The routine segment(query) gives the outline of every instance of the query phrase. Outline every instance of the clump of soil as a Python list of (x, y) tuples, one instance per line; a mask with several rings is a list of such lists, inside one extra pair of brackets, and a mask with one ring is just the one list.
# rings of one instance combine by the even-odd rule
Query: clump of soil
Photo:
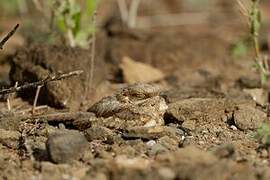
[[(16, 53), (12, 60), (10, 75), (11, 80), (13, 84), (17, 81), (20, 85), (26, 82), (31, 82), (43, 80), (51, 74), (70, 72), (76, 70), (82, 70), (85, 72), (79, 77), (71, 78), (67, 80), (49, 83), (41, 89), (39, 103), (49, 105), (58, 108), (68, 108), (72, 110), (78, 109), (84, 100), (84, 95), (87, 94), (89, 98), (90, 92), (85, 93), (86, 86), (88, 85), (87, 80), (87, 75), (89, 74), (90, 68), (91, 53), (87, 50), (54, 45), (40, 45), (22, 49)], [(96, 87), (103, 81), (106, 79), (106, 67), (102, 58), (102, 52), (98, 51), (98, 53), (94, 70), (95, 77), (91, 88)], [(33, 99), (34, 97), (35, 89), (30, 89), (27, 93), (23, 92), (19, 95), (23, 97)]]

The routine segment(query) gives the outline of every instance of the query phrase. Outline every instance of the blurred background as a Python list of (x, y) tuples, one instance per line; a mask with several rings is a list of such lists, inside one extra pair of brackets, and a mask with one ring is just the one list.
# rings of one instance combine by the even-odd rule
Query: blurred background
[[(244, 68), (252, 66), (252, 61), (249, 61), (250, 53), (249, 31), (247, 23), (247, 18), (241, 12), (237, 1), (219, 0), (121, 0), (98, 0), (94, 1), (80, 0), (66, 0), (72, 3), (70, 9), (60, 3), (65, 1), (53, 0), (44, 1), (40, 0), (9, 0), (0, 2), (0, 38), (11, 29), (17, 23), (21, 24), (19, 30), (8, 42), (0, 55), (1, 59), (15, 52), (18, 47), (26, 47), (30, 44), (37, 43), (67, 43), (67, 41), (63, 41), (63, 32), (67, 31), (63, 25), (62, 21), (67, 10), (74, 18), (78, 17), (76, 13), (81, 13), (80, 20), (80, 25), (75, 28), (83, 29), (77, 33), (78, 37), (79, 45), (90, 44), (83, 37), (91, 36), (91, 32), (95, 32), (99, 34), (105, 33), (109, 39), (103, 49), (110, 49), (105, 58), (116, 54), (119, 59), (126, 55), (136, 60), (144, 62), (160, 69), (165, 73), (171, 73), (180, 80), (189, 81), (190, 72), (186, 69), (204, 69), (217, 76), (222, 70), (216, 67), (222, 67), (219, 62), (225, 62), (234, 63)], [(268, 47), (270, 40), (269, 30), (270, 14), (270, 1), (266, 0), (261, 0), (261, 7), (263, 23), (263, 27), (260, 34), (261, 44), (264, 52), (268, 53)], [(141, 39), (146, 36), (146, 42), (150, 39), (167, 36), (166, 41), (162, 40), (156, 40), (147, 52), (141, 52), (144, 46), (136, 44), (138, 40), (134, 42), (134, 38), (126, 43), (125, 42), (123, 29), (133, 32)], [(120, 52), (111, 50), (111, 46), (123, 50)], [(93, 16), (96, 9), (97, 14), (95, 23), (93, 23)], [(155, 54), (153, 49), (162, 51), (159, 55)], [(233, 73), (241, 71), (237, 65)], [(112, 38), (112, 34), (118, 37), (118, 39)], [(111, 56), (109, 62), (114, 62), (113, 58)], [(228, 77), (233, 72), (228, 71)], [(208, 60), (210, 64), (204, 65)], [(250, 5), (248, 1), (242, 1)], [(244, 59), (245, 63), (238, 59)], [(190, 65), (193, 68), (185, 68)], [(121, 29), (121, 33), (118, 33), (119, 28)], [(176, 69), (175, 63), (179, 65)], [(152, 54), (147, 54), (150, 50)]]
[[(240, 12), (237, 1), (215, 0), (137, 0), (92, 0), (92, 3), (84, 0), (74, 0), (81, 4), (81, 10), (94, 11), (92, 10), (97, 9), (97, 27), (102, 27), (113, 18), (119, 18), (126, 23), (129, 28), (150, 29), (178, 28), (195, 27), (198, 32), (201, 28), (210, 27), (214, 30), (220, 30), (220, 35), (226, 37), (226, 32), (228, 27), (238, 27), (246, 23), (245, 18)], [(14, 24), (19, 23), (21, 24), (20, 32), (9, 42), (9, 46), (19, 46), (26, 42), (33, 41), (44, 41), (44, 38), (48, 40), (46, 34), (51, 33), (51, 21), (53, 18), (53, 13), (57, 0), (50, 0), (46, 1), (36, 0), (9, 0), (9, 1), (0, 1), (0, 35), (2, 35), (10, 29)], [(267, 27), (270, 19), (270, 10), (269, 12), (270, 2), (267, 0), (263, 0), (261, 3), (262, 14), (263, 14), (264, 27)], [(83, 24), (91, 24), (91, 18), (84, 18)], [(13, 51), (13, 48), (5, 48), (8, 52)], [(90, 8), (84, 8), (87, 3), (90, 4)]]
[[(245, 17), (240, 13), (237, 1), (215, 0), (136, 0), (90, 0), (93, 2), (82, 0), (75, 0), (76, 2), (81, 4), (81, 9), (82, 11), (86, 10), (92, 12), (95, 8), (97, 11), (97, 20), (96, 27), (102, 27), (113, 18), (118, 18), (130, 28), (149, 29), (197, 27), (195, 31), (207, 27), (211, 27), (212, 30), (220, 30), (220, 36), (226, 36), (227, 28), (234, 27), (238, 27), (246, 23)], [(53, 17), (53, 12), (56, 8), (57, 0), (50, 0), (46, 1), (36, 0), (9, 0), (9, 1), (0, 1), (0, 35), (2, 35), (8, 31), (14, 24), (19, 23), (21, 24), (20, 32), (9, 42), (9, 46), (20, 46), (26, 42), (33, 41), (43, 41), (49, 37), (45, 36), (53, 32), (50, 28)], [(270, 2), (267, 0), (263, 0), (261, 3), (261, 8), (263, 16), (264, 26), (266, 28), (270, 19)], [(83, 19), (83, 24), (91, 24), (91, 18), (89, 17)], [(13, 48), (6, 48), (7, 52), (13, 51)], [(84, 8), (88, 2), (91, 7)], [(239, 31), (243, 32), (241, 28)]]

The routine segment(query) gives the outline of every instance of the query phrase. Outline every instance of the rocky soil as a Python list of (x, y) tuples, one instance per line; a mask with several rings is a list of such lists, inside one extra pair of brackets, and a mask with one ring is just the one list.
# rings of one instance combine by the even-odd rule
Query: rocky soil
[[(87, 92), (87, 78), (91, 56), (90, 50), (68, 47), (61, 44), (54, 45), (46, 44), (33, 44), (19, 48), (16, 52), (10, 55), (0, 67), (1, 71), (0, 76), (3, 87), (43, 80), (51, 74), (64, 73), (76, 70), (84, 70), (82, 75), (46, 84), (40, 90), (37, 109), (32, 114), (32, 106), (36, 91), (34, 88), (19, 92), (15, 95), (2, 96), (0, 104), (0, 179), (80, 179), (115, 180), (124, 179), (205, 180), (213, 179), (228, 180), (270, 180), (270, 152), (268, 147), (263, 145), (254, 136), (257, 128), (269, 120), (268, 92), (261, 90), (258, 74), (252, 69), (252, 52), (238, 58), (232, 56), (230, 52), (233, 43), (246, 33), (246, 26), (238, 21), (239, 15), (230, 3), (216, 4), (217, 10), (208, 12), (212, 15), (208, 23), (193, 25), (147, 29), (129, 29), (123, 26), (116, 20), (100, 19), (106, 21), (97, 34), (97, 43), (93, 83)], [(185, 9), (173, 0), (168, 4), (162, 1), (161, 6), (173, 13), (175, 8)], [(7, 109), (7, 98), (10, 102), (11, 109)], [(142, 12), (152, 14), (145, 7)], [(236, 17), (232, 21), (231, 16)]]

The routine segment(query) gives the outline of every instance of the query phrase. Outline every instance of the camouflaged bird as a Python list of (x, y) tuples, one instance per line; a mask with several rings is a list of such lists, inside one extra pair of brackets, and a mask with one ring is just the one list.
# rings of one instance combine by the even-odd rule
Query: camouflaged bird
[(127, 127), (142, 126), (147, 127), (159, 125), (164, 125), (163, 115), (168, 107), (164, 99), (160, 96), (161, 88), (155, 85), (145, 84), (141, 84), (136, 84), (125, 87), (115, 94), (104, 98), (92, 106), (88, 111), (95, 113), (97, 117), (103, 117), (108, 126), (113, 126), (117, 125)]

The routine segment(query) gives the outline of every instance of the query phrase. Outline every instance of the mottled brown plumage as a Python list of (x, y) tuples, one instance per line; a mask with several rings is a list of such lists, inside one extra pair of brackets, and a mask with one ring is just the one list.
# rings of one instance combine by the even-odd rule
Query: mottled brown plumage
[(102, 117), (106, 118), (111, 117), (117, 118), (123, 120), (123, 122), (127, 122), (127, 126), (131, 125), (134, 126), (151, 126), (160, 125), (164, 124), (163, 116), (167, 107), (165, 100), (159, 96), (160, 91), (161, 91), (159, 87), (154, 85), (147, 84), (143, 84), (134, 84), (122, 89), (117, 93), (111, 96), (106, 97), (92, 106), (88, 111), (95, 113), (97, 117)]

